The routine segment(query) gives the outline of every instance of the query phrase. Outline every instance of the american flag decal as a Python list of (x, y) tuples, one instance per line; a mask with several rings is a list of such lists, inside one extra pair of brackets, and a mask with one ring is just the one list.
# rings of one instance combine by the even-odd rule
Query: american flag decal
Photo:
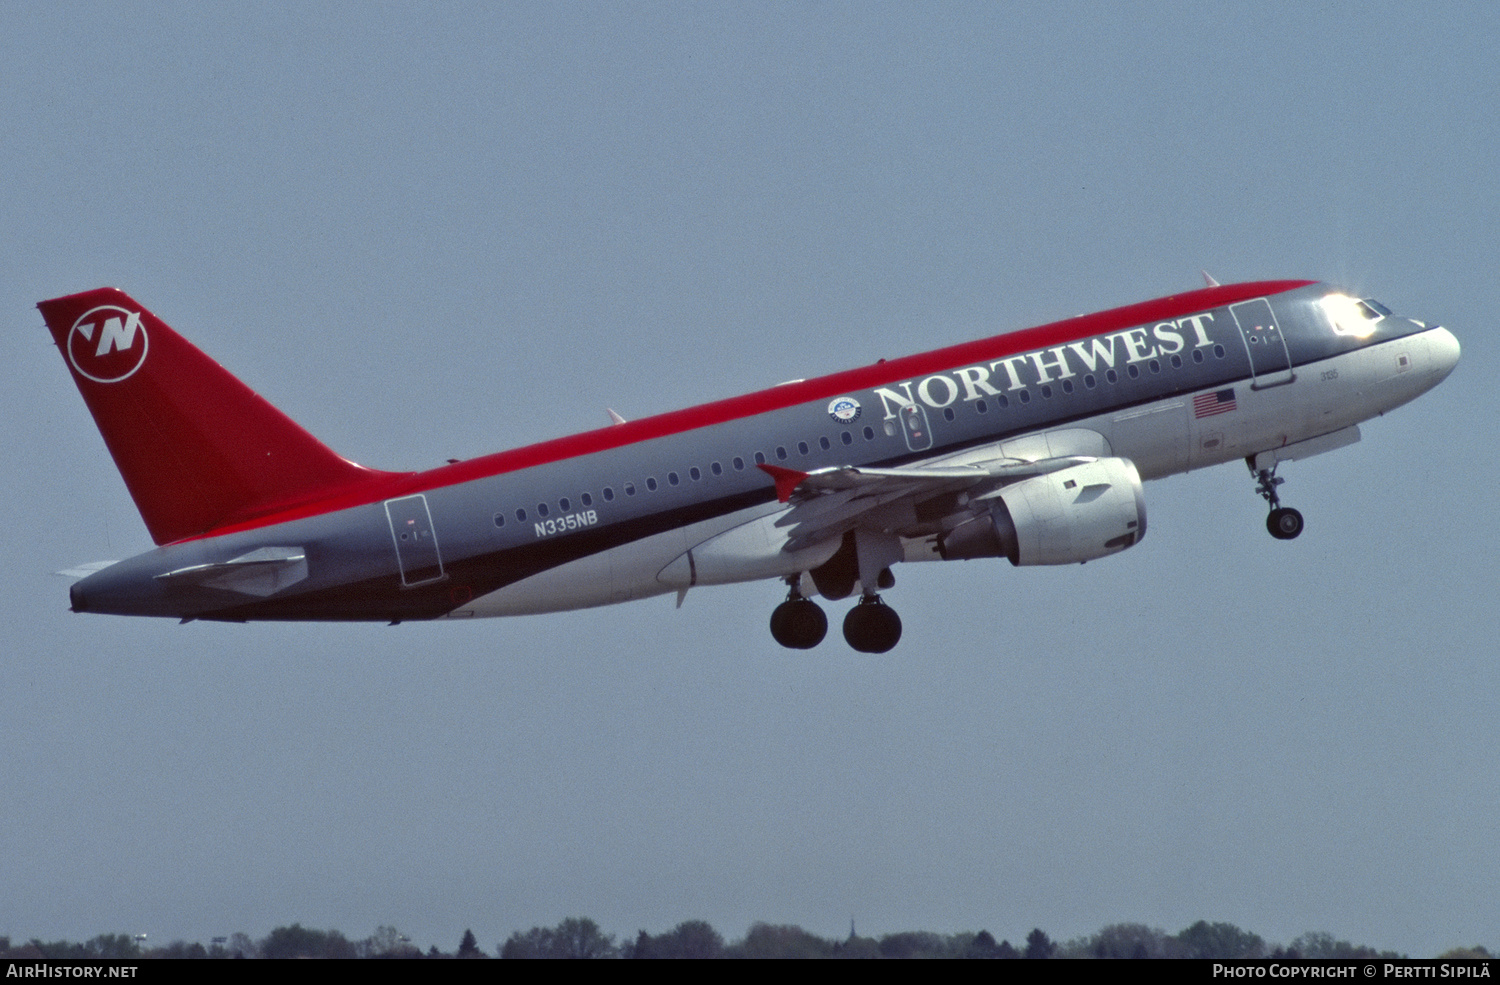
[(1195, 419), (1233, 411), (1237, 408), (1234, 389), (1231, 387), (1195, 397), (1193, 402)]

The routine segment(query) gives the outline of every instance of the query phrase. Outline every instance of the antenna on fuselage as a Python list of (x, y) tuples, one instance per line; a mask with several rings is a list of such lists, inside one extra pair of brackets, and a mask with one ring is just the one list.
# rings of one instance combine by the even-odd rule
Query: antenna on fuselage
[(1211, 288), (1221, 286), (1219, 282), (1214, 278), (1205, 270), (1200, 269), (1200, 272), (1205, 282), (1205, 286)]

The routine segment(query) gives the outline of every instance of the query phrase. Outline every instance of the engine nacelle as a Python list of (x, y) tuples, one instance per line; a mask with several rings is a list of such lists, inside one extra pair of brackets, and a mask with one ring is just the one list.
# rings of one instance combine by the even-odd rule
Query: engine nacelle
[(939, 540), (938, 551), (947, 560), (1005, 556), (1016, 566), (1080, 563), (1124, 550), (1143, 538), (1147, 525), (1142, 483), (1133, 463), (1122, 458), (1105, 458), (1017, 482), (990, 495), (990, 513), (954, 528)]

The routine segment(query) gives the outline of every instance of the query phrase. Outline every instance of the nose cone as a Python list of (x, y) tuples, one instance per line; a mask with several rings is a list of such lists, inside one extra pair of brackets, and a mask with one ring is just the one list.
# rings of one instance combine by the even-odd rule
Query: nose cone
[(1430, 361), (1435, 378), (1434, 382), (1439, 382), (1450, 374), (1458, 362), (1461, 352), (1461, 347), (1455, 336), (1445, 328), (1439, 327), (1427, 332)]

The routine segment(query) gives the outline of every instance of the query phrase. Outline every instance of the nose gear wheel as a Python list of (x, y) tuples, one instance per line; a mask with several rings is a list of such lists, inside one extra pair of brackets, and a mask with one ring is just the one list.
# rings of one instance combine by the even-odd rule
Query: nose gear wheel
[(1268, 530), (1275, 539), (1288, 540), (1293, 539), (1301, 533), (1303, 528), (1303, 518), (1299, 511), (1293, 508), (1279, 507), (1271, 511), (1267, 518), (1266, 526)]

